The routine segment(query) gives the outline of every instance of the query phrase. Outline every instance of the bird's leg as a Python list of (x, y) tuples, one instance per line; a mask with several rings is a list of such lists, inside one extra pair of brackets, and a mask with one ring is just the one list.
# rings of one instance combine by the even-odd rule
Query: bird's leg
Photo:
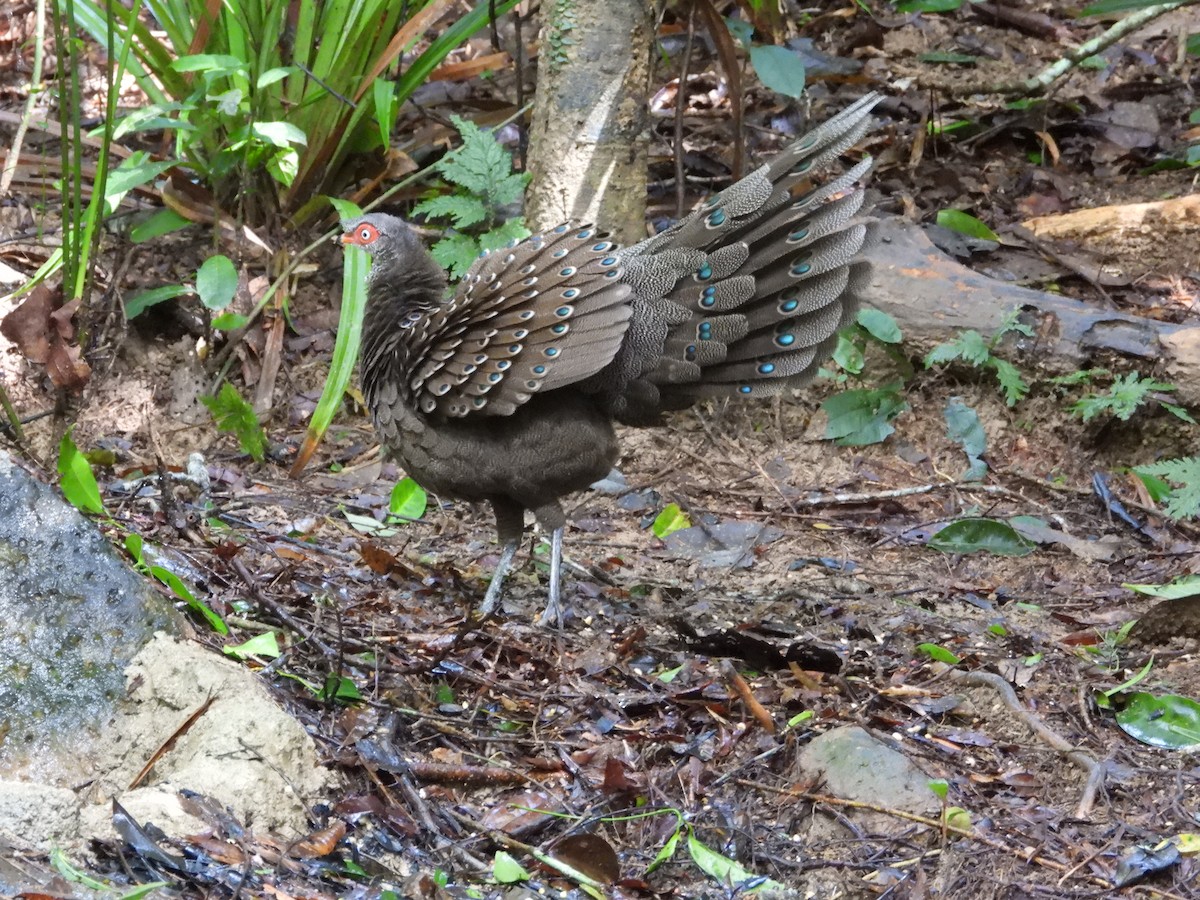
[(479, 609), (481, 616), (485, 618), (493, 613), (500, 599), (504, 581), (516, 552), (518, 548), (518, 541), (505, 544), (494, 571), (483, 601)]
[(561, 584), (563, 540), (565, 525), (565, 515), (560, 504), (556, 501), (534, 509), (535, 516), (542, 529), (551, 533), (551, 554), (547, 604), (544, 612), (539, 620), (539, 624), (552, 624), (561, 627), (562, 623), (561, 592)]
[(524, 509), (511, 501), (497, 498), (491, 501), (495, 518), (498, 539), (504, 545), (479, 612), (485, 618), (493, 613), (500, 601), (503, 585), (519, 545), (524, 527)]
[(538, 624), (551, 624), (561, 627), (563, 623), (560, 599), (561, 586), (562, 553), (563, 545), (564, 527), (560, 526), (552, 531), (549, 581), (547, 606)]

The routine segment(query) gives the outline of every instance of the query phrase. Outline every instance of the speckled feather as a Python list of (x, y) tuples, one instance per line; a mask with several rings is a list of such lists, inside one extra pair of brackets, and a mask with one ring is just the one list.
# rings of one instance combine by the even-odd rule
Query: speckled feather
[(871, 167), (869, 158), (837, 176), (808, 185), (865, 134), (878, 95), (869, 95), (813, 129), (768, 163), (711, 199), (671, 228), (634, 246), (619, 248), (591, 226), (567, 224), (482, 256), (447, 297), (445, 279), (410, 228), (397, 218), (376, 214), (347, 223), (347, 243), (362, 243), (373, 255), (362, 354), (364, 391), (383, 439), (419, 483), (448, 496), (492, 501), (502, 541), (519, 538), (523, 510), (533, 510), (545, 528), (558, 528), (564, 520), (558, 498), (603, 476), (619, 454), (611, 420), (643, 424), (703, 396), (769, 396), (809, 379), (831, 350), (838, 328), (850, 322), (857, 304), (855, 290), (867, 273), (859, 255), (869, 234), (858, 183)]

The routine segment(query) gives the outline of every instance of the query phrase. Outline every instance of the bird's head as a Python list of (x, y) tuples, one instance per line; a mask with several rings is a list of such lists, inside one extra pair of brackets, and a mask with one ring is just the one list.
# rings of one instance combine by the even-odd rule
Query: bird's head
[(372, 213), (343, 223), (344, 232), (340, 239), (343, 245), (357, 245), (371, 254), (372, 262), (370, 277), (373, 281), (378, 276), (404, 277), (407, 272), (425, 262), (427, 255), (419, 236), (407, 223), (397, 217), (380, 213)]

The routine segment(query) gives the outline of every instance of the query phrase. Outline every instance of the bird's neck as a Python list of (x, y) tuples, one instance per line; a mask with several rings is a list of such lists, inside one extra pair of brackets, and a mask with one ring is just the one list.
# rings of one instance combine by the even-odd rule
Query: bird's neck
[(432, 259), (426, 258), (400, 272), (372, 271), (368, 284), (368, 296), (363, 325), (361, 362), (364, 389), (370, 404), (375, 387), (391, 380), (406, 385), (409, 379), (407, 372), (412, 354), (419, 351), (427, 333), (428, 316), (443, 304), (447, 285), (445, 273)]

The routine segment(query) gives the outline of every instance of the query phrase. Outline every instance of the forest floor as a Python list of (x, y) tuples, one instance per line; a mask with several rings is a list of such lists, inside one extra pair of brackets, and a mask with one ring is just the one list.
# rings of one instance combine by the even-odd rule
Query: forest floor
[[(1030, 396), (1009, 407), (994, 380), (971, 369), (916, 369), (903, 386), (907, 406), (884, 443), (842, 448), (825, 439), (820, 402), (840, 389), (827, 378), (788, 401), (703, 405), (671, 415), (660, 429), (621, 429), (624, 488), (571, 499), (563, 628), (533, 625), (545, 601), (546, 563), (541, 535), (523, 547), (499, 619), (467, 627), (498, 556), (487, 510), (433, 500), (422, 520), (372, 532), (401, 473), (381, 456), (367, 415), (348, 402), (301, 479), (286, 475), (326, 375), (337, 317), (338, 251), (330, 246), (293, 288), (277, 378), (261, 416), (271, 444), (265, 464), (254, 464), (199, 404), (215, 374), (196, 349), (211, 338), (198, 307), (166, 303), (128, 324), (97, 312), (91, 379), (78, 397), (58, 398), (39, 367), (12, 351), (0, 354), (0, 375), (21, 413), (54, 413), (30, 422), (24, 453), (52, 476), (54, 448), (68, 422), (79, 447), (111, 450), (113, 463), (97, 473), (116, 522), (160, 545), (172, 566), (230, 626), (230, 635), (198, 634), (214, 651), (275, 631), (284, 654), (269, 666), (270, 685), (313, 735), (345, 789), (314, 801), (314, 850), (254, 875), (244, 896), (377, 896), (390, 883), (398, 896), (501, 896), (484, 883), (498, 848), (535, 869), (532, 883), (584, 896), (550, 869), (537, 869), (517, 843), (562, 847), (561, 857), (609, 882), (610, 897), (734, 897), (703, 871), (704, 847), (808, 896), (1074, 897), (1121, 896), (1200, 897), (1194, 850), (1132, 888), (1114, 887), (1120, 862), (1171, 837), (1200, 831), (1200, 771), (1192, 754), (1136, 742), (1095, 701), (1154, 661), (1139, 690), (1200, 698), (1200, 609), (1183, 600), (1140, 632), (1121, 628), (1157, 603), (1124, 587), (1200, 573), (1200, 528), (1164, 518), (1127, 467), (1196, 452), (1198, 430), (1152, 402), (1125, 421), (1105, 415), (1085, 424), (1067, 410), (1081, 391), (1052, 384), (1029, 363)], [(1175, 64), (1178, 35), (1200, 31), (1197, 15), (1186, 9), (1121, 43), (1108, 69), (1076, 71), (1031, 122), (985, 94), (966, 103), (911, 88), (871, 138), (879, 212), (927, 222), (941, 208), (971, 209), (999, 232), (1031, 215), (1190, 194), (1196, 169), (1143, 173), (1186, 130), (1198, 63)], [(824, 53), (861, 59), (881, 88), (905, 78), (952, 87), (956, 78), (1003, 84), (1061, 55), (1063, 43), (962, 15), (873, 25), (882, 34), (821, 35)], [(924, 813), (837, 798), (800, 760), (807, 743), (841, 726), (861, 726), (916, 765), (921, 780), (948, 782), (947, 805), (966, 811), (946, 829), (936, 795)], [(1195, 321), (1199, 273), (1160, 265), (1104, 290), (1064, 268), (1043, 277), (1068, 294), (1156, 318)], [(100, 270), (116, 292), (190, 279), (213, 240), (199, 230), (137, 247), (107, 242)], [(944, 524), (968, 517), (1036, 517), (1046, 528), (1026, 556), (939, 552), (927, 541)], [(53, 200), (25, 183), (0, 211), (0, 261), (27, 276), (39, 259), (33, 226)], [(109, 488), (132, 473), (184, 469), (189, 452), (202, 452), (213, 482), (201, 508), (193, 495), (115, 500)], [(954, 396), (977, 412), (987, 438), (985, 477), (964, 482), (969, 459), (946, 431), (945, 408)], [(263, 378), (272, 319), (236, 347), (231, 379), (249, 397)], [(726, 121), (703, 111), (690, 118), (692, 154), (719, 170)], [(920, 61), (916, 54), (963, 48), (955, 20), (996, 64), (968, 71)], [(924, 140), (923, 122), (954, 114), (980, 126), (970, 141)], [(747, 118), (768, 131), (794, 111), (755, 87)], [(697, 528), (659, 540), (649, 527), (667, 503), (677, 503)], [(219, 897), (223, 867), (209, 857), (186, 890)], [(813, 118), (838, 110), (856, 92), (818, 87)], [(96, 869), (120, 873), (127, 848), (97, 844)], [(1002, 276), (1011, 269), (1004, 247), (974, 259), (981, 271)], [(349, 680), (359, 699), (324, 700), (309, 687)], [(1030, 165), (1041, 132), (1055, 137), (1057, 166)], [(866, 374), (873, 385), (897, 376), (884, 354), (870, 354)], [(683, 822), (695, 841), (648, 871)], [(670, 171), (671, 122), (655, 138), (661, 172)], [(3, 82), (0, 106), (18, 110), (19, 84)], [(460, 107), (505, 82), (464, 87)], [(615, 851), (618, 868), (587, 868)], [(1128, 515), (1096, 488), (1106, 484)]]

